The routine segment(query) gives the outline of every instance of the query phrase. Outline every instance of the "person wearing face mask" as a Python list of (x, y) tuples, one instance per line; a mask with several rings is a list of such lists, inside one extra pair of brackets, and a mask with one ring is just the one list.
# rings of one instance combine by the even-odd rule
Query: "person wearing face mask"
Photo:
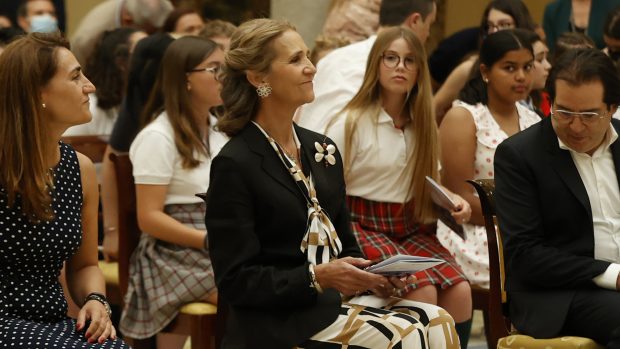
[(618, 60), (620, 60), (620, 6), (608, 13), (603, 29), (603, 39), (606, 46), (603, 50), (614, 62), (618, 67)]
[(26, 32), (38, 32), (51, 33), (58, 30), (58, 25), (55, 6), (51, 0), (24, 0), (18, 9), (17, 20), (18, 25)]

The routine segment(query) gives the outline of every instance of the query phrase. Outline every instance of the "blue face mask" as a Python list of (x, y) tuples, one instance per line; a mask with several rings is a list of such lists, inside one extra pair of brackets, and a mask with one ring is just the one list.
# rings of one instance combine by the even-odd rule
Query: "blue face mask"
[(57, 22), (56, 18), (48, 14), (43, 14), (45, 15), (40, 15), (32, 16), (30, 22), (30, 32), (38, 32), (47, 33), (56, 32), (58, 29)]

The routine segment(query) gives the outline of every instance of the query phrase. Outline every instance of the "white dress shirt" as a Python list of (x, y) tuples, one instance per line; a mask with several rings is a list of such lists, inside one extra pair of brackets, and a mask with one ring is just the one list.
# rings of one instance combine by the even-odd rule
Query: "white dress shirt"
[(614, 128), (610, 126), (604, 141), (591, 156), (586, 153), (577, 152), (570, 148), (558, 138), (559, 145), (561, 149), (569, 150), (587, 192), (592, 212), (594, 235), (594, 259), (613, 262), (604, 273), (592, 279), (599, 287), (616, 290), (616, 281), (620, 271), (620, 221), (620, 191), (610, 145), (617, 140), (618, 135)]
[(296, 117), (297, 124), (303, 127), (323, 134), (328, 123), (335, 115), (339, 113), (358, 91), (362, 84), (366, 68), (366, 63), (371, 49), (376, 39), (375, 34), (367, 39), (332, 51), (319, 61), (316, 74), (313, 81), (315, 97), (313, 102), (303, 106), (298, 111)]

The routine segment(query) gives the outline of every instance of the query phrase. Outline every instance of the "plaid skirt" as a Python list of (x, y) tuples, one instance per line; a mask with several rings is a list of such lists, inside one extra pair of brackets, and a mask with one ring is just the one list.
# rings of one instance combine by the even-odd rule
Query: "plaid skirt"
[[(184, 247), (165, 242), (143, 233), (137, 247), (132, 254), (128, 289), (125, 299), (125, 304), (120, 323), (120, 329), (123, 334), (132, 338), (140, 339), (151, 337), (159, 332), (175, 318), (179, 310), (184, 304), (197, 301), (206, 300), (211, 293), (216, 292), (213, 269), (208, 251)], [(204, 223), (205, 203), (197, 204), (177, 204), (167, 205), (164, 210), (167, 214), (187, 226), (197, 229), (207, 231)]]
[(397, 254), (403, 254), (439, 258), (446, 261), (435, 267), (424, 270), (414, 274), (418, 281), (407, 286), (406, 292), (429, 285), (436, 285), (445, 289), (467, 279), (465, 275), (452, 256), (440, 243), (436, 236), (436, 224), (407, 224), (402, 204), (378, 202), (364, 199), (359, 197), (347, 196), (347, 201), (352, 223), (352, 230), (366, 258), (372, 260), (382, 260)]

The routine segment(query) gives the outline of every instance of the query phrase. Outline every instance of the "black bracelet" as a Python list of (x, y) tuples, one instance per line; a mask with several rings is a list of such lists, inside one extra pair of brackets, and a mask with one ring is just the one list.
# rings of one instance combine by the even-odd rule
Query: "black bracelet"
[(99, 302), (104, 305), (105, 310), (108, 315), (110, 318), (112, 313), (110, 305), (106, 298), (103, 294), (95, 292), (93, 292), (91, 293), (85, 297), (84, 304), (89, 301), (94, 300)]

